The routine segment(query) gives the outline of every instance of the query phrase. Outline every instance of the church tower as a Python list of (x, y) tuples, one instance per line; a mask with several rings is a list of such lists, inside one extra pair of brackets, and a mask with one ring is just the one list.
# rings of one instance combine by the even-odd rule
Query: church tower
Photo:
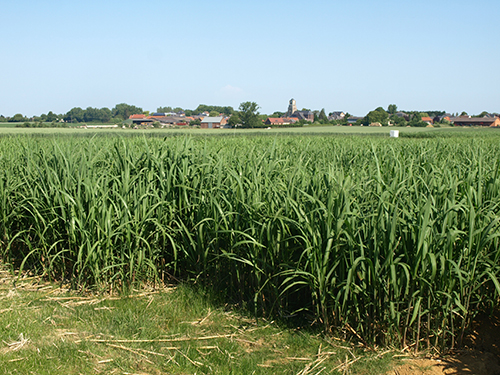
[(292, 98), (289, 103), (288, 110), (286, 114), (286, 117), (290, 117), (291, 115), (297, 111), (296, 103), (295, 99)]

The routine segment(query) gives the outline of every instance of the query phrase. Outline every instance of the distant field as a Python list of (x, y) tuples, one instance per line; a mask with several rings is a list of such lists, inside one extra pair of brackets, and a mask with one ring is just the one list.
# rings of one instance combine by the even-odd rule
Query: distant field
[(15, 123), (4, 122), (0, 122), (0, 128), (11, 128), (15, 127)]
[[(21, 127), (23, 128), (17, 128), (16, 125), (21, 124), (21, 125), (25, 123), (20, 123), (4, 122), (0, 122), (0, 129), (6, 129), (4, 128), (11, 129), (23, 129), (28, 130), (32, 128), (27, 128)], [(93, 123), (90, 125), (111, 125), (109, 124), (93, 124)], [(80, 124), (74, 124), (70, 126), (72, 127), (76, 127), (75, 128)], [(54, 128), (50, 128), (48, 127), (44, 129), (56, 129)], [(34, 122), (30, 122), (30, 124), (35, 124)], [(50, 123), (45, 123), (48, 124), (52, 124)], [(35, 128), (33, 129), (37, 129), (39, 128)]]
[(76, 134), (104, 134), (108, 133), (129, 135), (134, 134), (169, 135), (187, 134), (198, 135), (253, 135), (258, 134), (267, 135), (271, 134), (302, 135), (383, 135), (389, 136), (390, 130), (399, 130), (401, 137), (419, 135), (425, 136), (425, 134), (433, 135), (454, 135), (477, 134), (485, 135), (489, 132), (496, 134), (500, 133), (500, 129), (480, 128), (435, 128), (377, 127), (355, 126), (350, 127), (346, 126), (307, 126), (300, 128), (245, 129), (199, 129), (187, 128), (138, 130), (128, 129), (91, 129), (69, 128), (16, 128), (14, 123), (0, 123), (0, 135), (29, 134), (38, 134), (42, 135), (59, 134), (65, 134), (69, 135)]

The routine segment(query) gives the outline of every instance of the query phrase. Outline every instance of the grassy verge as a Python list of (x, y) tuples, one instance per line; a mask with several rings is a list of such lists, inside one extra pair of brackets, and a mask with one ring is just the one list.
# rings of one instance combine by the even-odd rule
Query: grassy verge
[(348, 343), (302, 331), (283, 328), (272, 322), (248, 318), (227, 307), (219, 306), (206, 294), (185, 286), (155, 290), (136, 291), (129, 296), (92, 295), (74, 294), (50, 284), (39, 284), (37, 279), (19, 279), (15, 284), (4, 271), (0, 288), (0, 373), (9, 374), (165, 374), (306, 374), (333, 373), (380, 374), (386, 372), (392, 363), (393, 352), (364, 351)]

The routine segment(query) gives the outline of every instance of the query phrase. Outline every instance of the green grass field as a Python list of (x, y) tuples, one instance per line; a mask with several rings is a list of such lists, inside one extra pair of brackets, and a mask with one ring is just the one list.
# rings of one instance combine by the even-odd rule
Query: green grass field
[(450, 127), (442, 128), (414, 128), (351, 126), (306, 126), (299, 128), (246, 129), (206, 129), (178, 128), (139, 130), (127, 129), (90, 129), (68, 128), (16, 128), (14, 123), (0, 123), (0, 135), (41, 134), (45, 135), (60, 134), (104, 134), (102, 133), (135, 134), (173, 135), (180, 134), (207, 135), (251, 135), (256, 134), (263, 135), (276, 134), (305, 135), (309, 134), (326, 135), (385, 135), (389, 136), (390, 130), (399, 130), (401, 138), (407, 135), (421, 134), (451, 135), (474, 135), (479, 132), (482, 134), (491, 133), (500, 133), (500, 129), (478, 128), (454, 128)]

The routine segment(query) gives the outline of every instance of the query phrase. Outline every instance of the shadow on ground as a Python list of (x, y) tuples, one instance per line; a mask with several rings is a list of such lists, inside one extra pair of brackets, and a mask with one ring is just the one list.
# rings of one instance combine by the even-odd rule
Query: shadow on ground
[(474, 320), (471, 332), (464, 340), (464, 345), (465, 349), (454, 352), (442, 358), (436, 359), (432, 359), (424, 358), (411, 360), (388, 373), (388, 375), (421, 375), (419, 374), (432, 375), (500, 375), (500, 311), (498, 311), (491, 316), (485, 315), (480, 315)]

